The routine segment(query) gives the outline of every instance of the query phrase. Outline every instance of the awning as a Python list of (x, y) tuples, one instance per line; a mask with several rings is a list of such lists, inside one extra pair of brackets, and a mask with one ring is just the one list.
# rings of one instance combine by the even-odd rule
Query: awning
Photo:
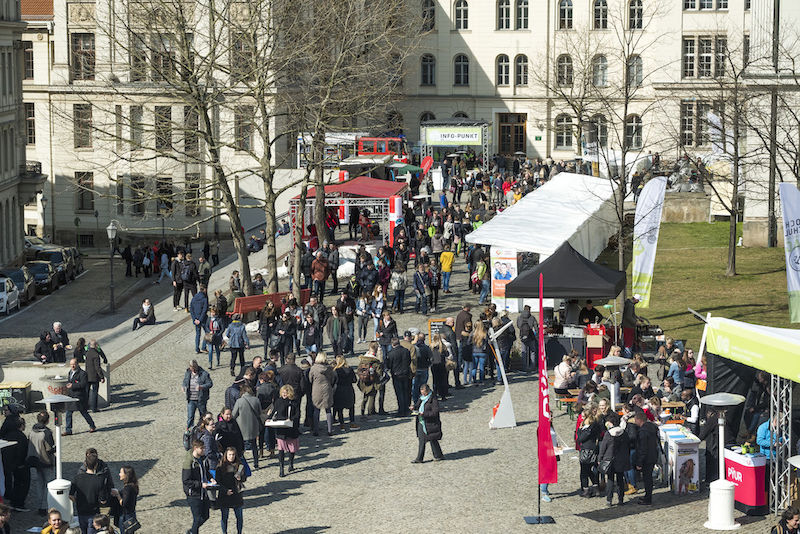
[[(365, 176), (359, 176), (359, 177), (343, 182), (325, 185), (325, 192), (326, 196), (334, 193), (355, 196), (374, 198), (388, 198), (391, 196), (400, 194), (408, 188), (406, 182), (400, 182), (376, 179)], [(307, 197), (313, 197), (315, 194), (315, 187), (309, 187)], [(299, 194), (293, 198), (295, 199), (299, 198)]]
[(423, 169), (420, 167), (400, 162), (390, 163), (387, 167), (393, 170), (398, 174), (413, 173), (421, 172)]
[(545, 257), (555, 252), (564, 242), (569, 241), (576, 251), (593, 261), (606, 248), (609, 237), (615, 233), (618, 226), (617, 218), (614, 208), (614, 191), (610, 180), (579, 174), (562, 172), (539, 188), (525, 196), (521, 200), (466, 236), (467, 241), (475, 243), (538, 253)]
[(707, 324), (707, 348), (708, 352), (739, 362), (755, 369), (762, 370), (796, 382), (800, 382), (800, 331), (759, 325), (713, 316)]
[(614, 298), (622, 292), (626, 283), (626, 273), (605, 267), (588, 260), (571, 247), (569, 243), (565, 243), (546, 260), (532, 269), (524, 271), (505, 286), (505, 294), (506, 298), (537, 298), (539, 294), (539, 275), (543, 274), (543, 298)]

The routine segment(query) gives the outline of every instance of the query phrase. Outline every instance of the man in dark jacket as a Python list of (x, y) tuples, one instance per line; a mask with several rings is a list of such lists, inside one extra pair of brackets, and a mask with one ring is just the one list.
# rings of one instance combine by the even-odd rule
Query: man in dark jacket
[(658, 428), (653, 423), (648, 421), (644, 411), (637, 411), (634, 417), (635, 423), (639, 428), (637, 437), (635, 465), (637, 470), (641, 471), (642, 475), (645, 492), (645, 496), (638, 500), (638, 504), (647, 505), (652, 504), (653, 479), (653, 469), (658, 460), (660, 445)]
[(301, 273), (303, 276), (303, 281), (301, 287), (303, 290), (309, 287), (311, 280), (312, 264), (314, 260), (314, 256), (310, 249), (306, 247), (306, 249), (302, 256), (301, 255), (300, 268)]
[(72, 416), (76, 406), (90, 428), (89, 432), (95, 432), (96, 428), (95, 424), (88, 411), (89, 395), (88, 377), (86, 371), (80, 368), (76, 358), (70, 359), (70, 370), (68, 374), (68, 380), (67, 387), (69, 391), (69, 395), (77, 400), (77, 402), (70, 404), (65, 415), (65, 430), (63, 435), (72, 435)]
[[(206, 292), (206, 286), (200, 284), (199, 291), (192, 298), (189, 310), (195, 329), (195, 341), (196, 353), (201, 353), (200, 340), (205, 331), (205, 326), (207, 322), (207, 316), (209, 304)], [(202, 351), (206, 351), (206, 343), (203, 339)]]
[(430, 348), (425, 342), (425, 333), (419, 332), (416, 336), (415, 342), (416, 354), (416, 370), (412, 382), (412, 404), (416, 404), (420, 396), (420, 388), (423, 384), (427, 384), (432, 360), (432, 353)]
[(531, 313), (531, 306), (525, 305), (516, 322), (516, 326), (518, 330), (522, 349), (523, 369), (527, 373), (531, 368), (538, 369), (538, 323), (535, 317)]
[(182, 466), (182, 484), (193, 519), (192, 526), (187, 532), (193, 534), (198, 534), (200, 526), (204, 524), (209, 517), (210, 503), (205, 489), (216, 482), (210, 477), (208, 460), (203, 456), (204, 444), (199, 440), (193, 440), (192, 449), (187, 455)]
[(197, 292), (197, 284), (199, 280), (199, 273), (197, 265), (193, 260), (191, 253), (187, 253), (186, 258), (182, 264), (180, 276), (183, 282), (184, 307), (188, 313), (189, 312), (190, 292), (193, 298)]
[(372, 294), (377, 283), (378, 279), (378, 273), (373, 263), (370, 260), (366, 265), (359, 273), (358, 277), (358, 281), (363, 291), (370, 295)]
[(394, 337), (391, 341), (392, 347), (385, 359), (384, 366), (391, 375), (392, 380), (398, 405), (398, 417), (410, 415), (410, 399), (409, 394), (411, 375), (411, 365), (410, 352), (400, 344), (398, 337)]
[(292, 386), (295, 392), (295, 398), (301, 398), (306, 389), (306, 384), (303, 371), (300, 367), (296, 365), (296, 358), (295, 354), (291, 353), (286, 355), (286, 364), (282, 366), (278, 369), (278, 374), (283, 384)]
[(232, 417), (232, 412), (231, 408), (225, 408), (222, 412), (220, 421), (216, 424), (215, 429), (214, 440), (218, 443), (221, 450), (223, 451), (229, 447), (235, 447), (239, 456), (244, 455), (244, 444), (242, 434), (237, 422)]
[(207, 411), (206, 406), (209, 396), (209, 390), (213, 386), (213, 382), (208, 372), (199, 366), (197, 360), (192, 360), (185, 373), (183, 381), (182, 387), (187, 399), (187, 429), (192, 428), (194, 419), (194, 413), (197, 409), (199, 418)]
[(184, 260), (184, 253), (179, 251), (177, 257), (171, 262), (170, 269), (171, 277), (173, 284), (173, 307), (176, 311), (181, 309), (179, 305), (180, 303), (180, 297), (183, 291), (184, 283), (182, 276), (182, 271)]
[(3, 432), (2, 438), (15, 443), (2, 449), (2, 461), (5, 477), (6, 491), (5, 496), (14, 510), (24, 512), (29, 511), (23, 507), (30, 488), (30, 467), (26, 462), (28, 455), (28, 439), (25, 433), (25, 419), (14, 417), (12, 426)]
[(97, 347), (97, 341), (93, 339), (89, 341), (89, 348), (86, 353), (85, 357), (86, 373), (89, 390), (88, 397), (89, 408), (93, 413), (98, 413), (98, 396), (99, 384), (105, 381), (104, 373), (101, 364), (101, 357)]
[(89, 526), (94, 516), (100, 513), (100, 506), (107, 504), (109, 497), (108, 488), (104, 477), (99, 475), (97, 470), (98, 462), (97, 454), (87, 454), (85, 470), (79, 470), (72, 483), (70, 490), (70, 498), (75, 504), (79, 523), (83, 532), (89, 532)]
[(68, 335), (66, 331), (63, 327), (62, 323), (58, 322), (53, 322), (53, 329), (50, 335), (54, 347), (53, 360), (56, 363), (62, 363), (66, 362), (66, 351), (70, 346)]
[(333, 296), (337, 295), (338, 291), (338, 279), (337, 274), (340, 263), (340, 257), (338, 248), (335, 243), (329, 243), (328, 260), (328, 265), (332, 282), (332, 290), (330, 294)]
[(355, 309), (356, 308), (354, 299), (350, 297), (346, 289), (343, 289), (339, 298), (334, 305), (339, 313), (340, 317), (344, 318), (346, 322), (347, 339), (346, 339), (341, 351), (345, 354), (349, 352), (351, 356), (353, 355), (354, 339)]
[(447, 317), (445, 323), (440, 332), (442, 338), (446, 343), (448, 349), (449, 357), (455, 361), (456, 365), (453, 370), (455, 389), (463, 389), (460, 380), (460, 375), (459, 371), (460, 365), (458, 345), (458, 338), (455, 332), (455, 319), (452, 317)]

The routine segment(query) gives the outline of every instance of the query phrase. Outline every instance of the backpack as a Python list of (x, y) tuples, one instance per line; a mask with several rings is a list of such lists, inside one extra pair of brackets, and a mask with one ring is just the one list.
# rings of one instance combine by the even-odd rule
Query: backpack
[(192, 273), (191, 264), (188, 262), (184, 262), (181, 267), (180, 276), (182, 281), (187, 282), (192, 282)]
[(183, 434), (183, 445), (185, 450), (188, 451), (191, 449), (192, 438), (192, 429), (187, 429)]

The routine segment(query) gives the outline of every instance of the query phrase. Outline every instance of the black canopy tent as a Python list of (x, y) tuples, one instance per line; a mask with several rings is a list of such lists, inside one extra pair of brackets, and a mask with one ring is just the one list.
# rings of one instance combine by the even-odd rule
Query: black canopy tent
[(551, 256), (534, 268), (520, 273), (516, 278), (506, 285), (505, 292), (506, 298), (539, 298), (539, 274), (543, 274), (543, 298), (614, 298), (622, 292), (626, 284), (626, 273), (605, 267), (589, 260), (576, 251), (569, 243), (565, 241)]

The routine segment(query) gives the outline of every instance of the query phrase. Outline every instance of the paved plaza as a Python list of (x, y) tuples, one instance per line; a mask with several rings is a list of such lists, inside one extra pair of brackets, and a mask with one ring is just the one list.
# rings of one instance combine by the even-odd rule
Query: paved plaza
[[(379, 417), (362, 423), (359, 430), (335, 431), (334, 437), (303, 435), (294, 473), (279, 479), (277, 460), (264, 461), (245, 486), (244, 532), (332, 533), (357, 532), (411, 532), (423, 529), (447, 532), (665, 532), (706, 532), (702, 525), (707, 515), (707, 493), (678, 497), (658, 488), (650, 508), (632, 503), (607, 509), (603, 498), (584, 499), (575, 494), (579, 486), (577, 453), (568, 451), (559, 463), (559, 483), (550, 487), (555, 501), (542, 504), (542, 513), (554, 516), (557, 525), (527, 526), (522, 517), (536, 513), (537, 498), (536, 446), (537, 390), (536, 376), (515, 372), (510, 375), (511, 391), (518, 427), (491, 431), (488, 426), (493, 405), (499, 402), (503, 387), (490, 385), (451, 390), (452, 398), (442, 404), (443, 448), (447, 461), (432, 463), (429, 449), (425, 464), (411, 465), (417, 445), (412, 418)], [(58, 317), (74, 337), (86, 333), (69, 327), (73, 324), (97, 333), (112, 364), (112, 407), (95, 416), (99, 431), (90, 435), (84, 421), (76, 413), (74, 435), (63, 439), (66, 478), (72, 478), (87, 447), (97, 447), (101, 458), (109, 462), (114, 475), (122, 464), (132, 464), (140, 477), (141, 494), (136, 511), (145, 533), (184, 533), (192, 521), (181, 486), (181, 463), (186, 453), (180, 443), (185, 419), (185, 396), (179, 387), (188, 361), (194, 358), (194, 329), (185, 313), (172, 311), (168, 285), (134, 288), (130, 299), (115, 316), (96, 315), (91, 321), (74, 315)], [(156, 300), (158, 325), (130, 333), (130, 317), (144, 294)], [(51, 320), (45, 306), (0, 324), (3, 341), (16, 328), (44, 328)], [(215, 383), (208, 406), (215, 414), (222, 405), (223, 391), (232, 382), (226, 364), (210, 372)], [(461, 290), (441, 297), (436, 317), (455, 315), (463, 302), (477, 303), (474, 297)], [(562, 411), (556, 410), (555, 427), (560, 437), (571, 447), (574, 422)], [(42, 523), (35, 513), (14, 513), (14, 533)], [(743, 533), (767, 532), (772, 520), (744, 518)], [(399, 330), (424, 326), (423, 317), (409, 313), (396, 316)], [(230, 262), (221, 266), (212, 278), (211, 288), (227, 286), (228, 274), (235, 266)], [(466, 286), (465, 264), (459, 259), (453, 279), (456, 290)], [(220, 532), (219, 512), (214, 510), (201, 532)], [(260, 338), (254, 333), (247, 359), (263, 351)], [(396, 410), (392, 387), (387, 385), (387, 411)], [(263, 253), (252, 255), (253, 267), (259, 266)], [(49, 301), (53, 307), (63, 296), (56, 293)], [(283, 253), (289, 245), (286, 240), (278, 245)], [(197, 355), (204, 367), (206, 355)], [(358, 355), (367, 345), (357, 345)], [(27, 507), (34, 507), (31, 494)]]

